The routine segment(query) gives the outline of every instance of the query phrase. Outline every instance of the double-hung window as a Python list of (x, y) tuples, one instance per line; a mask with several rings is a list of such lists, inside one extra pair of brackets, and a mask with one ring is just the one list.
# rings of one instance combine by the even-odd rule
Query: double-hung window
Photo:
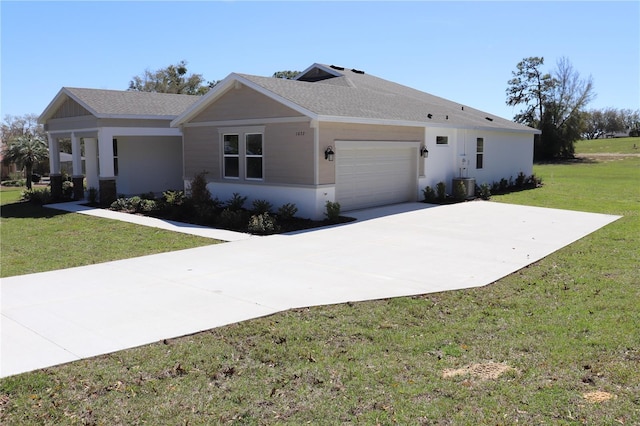
[(223, 157), (222, 166), (222, 177), (228, 179), (263, 180), (264, 176), (263, 152), (264, 144), (264, 126), (250, 126), (252, 127), (221, 128), (220, 133), (222, 144)]
[(239, 134), (223, 134), (224, 152), (224, 164), (223, 166), (225, 178), (239, 178)]
[(484, 139), (482, 138), (477, 138), (476, 145), (476, 169), (481, 169), (483, 168), (484, 146)]

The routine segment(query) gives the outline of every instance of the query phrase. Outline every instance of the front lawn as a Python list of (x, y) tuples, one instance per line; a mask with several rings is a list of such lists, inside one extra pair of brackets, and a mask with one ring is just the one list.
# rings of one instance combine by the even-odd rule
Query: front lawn
[(638, 282), (640, 259), (640, 194), (637, 189), (640, 158), (625, 158), (614, 161), (539, 165), (533, 171), (543, 179), (543, 188), (492, 197), (496, 201), (624, 215), (623, 218), (505, 278), (482, 288), (368, 302), (299, 309), (158, 343), (0, 380), (0, 423), (10, 425), (73, 424), (339, 424), (510, 425), (514, 424), (611, 425), (640, 425), (640, 289)]

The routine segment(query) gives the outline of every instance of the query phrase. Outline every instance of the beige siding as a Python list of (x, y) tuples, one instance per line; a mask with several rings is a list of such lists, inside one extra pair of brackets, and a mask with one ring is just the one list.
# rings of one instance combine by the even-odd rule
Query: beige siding
[(52, 117), (53, 119), (71, 117), (91, 115), (89, 111), (73, 100), (68, 98), (55, 112)]
[(342, 140), (365, 141), (417, 141), (424, 142), (424, 128), (420, 127), (388, 126), (343, 123), (320, 123), (319, 134), (319, 183), (322, 184), (330, 184), (335, 183), (335, 162), (324, 161), (324, 151), (327, 146), (333, 146), (335, 152), (335, 140)]
[(220, 158), (219, 139), (216, 127), (205, 127), (187, 128), (183, 128), (183, 141), (184, 171), (186, 179), (191, 179), (197, 174), (203, 171), (208, 172), (207, 179), (212, 181), (221, 177), (220, 167)]
[(314, 183), (313, 149), (314, 139), (314, 131), (309, 127), (309, 123), (288, 123), (284, 124), (275, 124), (267, 125), (264, 138), (265, 142), (264, 150), (265, 182), (270, 183), (276, 183), (310, 185)]
[(159, 119), (155, 120), (145, 119), (98, 119), (98, 127), (141, 127), (164, 128), (170, 128), (171, 119)]
[(201, 122), (227, 120), (235, 120), (255, 118), (271, 118), (301, 116), (301, 114), (245, 86), (241, 86), (239, 89), (231, 88), (216, 101), (192, 120), (190, 122)]
[(97, 120), (94, 116), (90, 115), (88, 116), (78, 116), (65, 118), (53, 119), (49, 119), (46, 124), (45, 129), (48, 131), (63, 131), (67, 130), (90, 129), (95, 129), (97, 126)]

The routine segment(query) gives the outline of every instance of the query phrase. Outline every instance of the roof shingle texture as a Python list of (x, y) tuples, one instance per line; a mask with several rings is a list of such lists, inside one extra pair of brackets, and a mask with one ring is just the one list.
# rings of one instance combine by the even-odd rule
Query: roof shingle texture
[(97, 116), (163, 116), (174, 117), (179, 115), (201, 98), (200, 96), (190, 95), (147, 92), (107, 90), (98, 89), (68, 88), (66, 90), (91, 109)]
[(310, 82), (237, 74), (271, 92), (321, 116), (417, 122), (467, 128), (471, 127), (496, 128), (519, 130), (534, 130), (522, 125), (494, 115), (405, 86), (367, 74), (357, 73), (350, 70), (335, 71), (342, 76), (315, 82)]

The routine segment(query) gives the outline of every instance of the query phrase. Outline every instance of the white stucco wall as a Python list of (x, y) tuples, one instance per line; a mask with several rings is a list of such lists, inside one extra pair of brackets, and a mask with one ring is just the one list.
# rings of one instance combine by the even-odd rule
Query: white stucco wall
[(118, 165), (119, 171), (116, 179), (117, 193), (129, 196), (150, 192), (160, 193), (170, 189), (179, 189), (183, 188), (182, 165), (182, 143), (180, 137), (160, 136), (138, 136), (132, 137), (118, 136)]
[[(533, 135), (527, 133), (505, 132), (496, 132), (481, 130), (463, 130), (426, 128), (425, 133), (425, 139), (430, 156), (425, 160), (425, 176), (420, 179), (420, 191), (427, 185), (435, 188), (436, 184), (441, 181), (446, 183), (448, 194), (452, 191), (452, 179), (456, 177), (468, 177), (475, 178), (477, 186), (483, 183), (490, 184), (504, 179), (515, 178), (521, 172), (528, 176), (532, 174), (533, 158)], [(476, 144), (477, 138), (484, 138), (484, 162), (482, 170), (476, 168)], [(449, 145), (436, 145), (436, 136), (449, 136)], [(463, 158), (467, 161), (462, 163)]]

